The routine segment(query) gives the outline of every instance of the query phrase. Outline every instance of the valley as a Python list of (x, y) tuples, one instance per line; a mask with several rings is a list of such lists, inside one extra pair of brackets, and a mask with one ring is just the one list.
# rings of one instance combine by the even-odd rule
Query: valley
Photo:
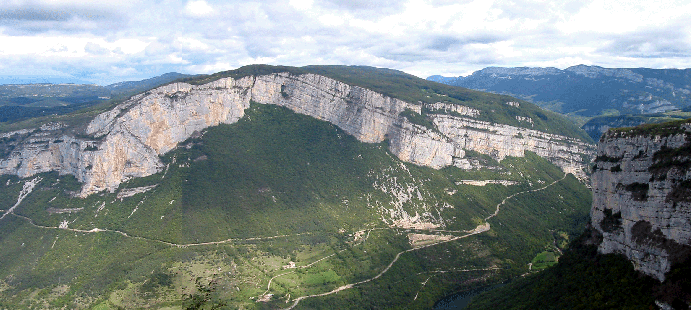
[[(267, 268), (256, 283), (257, 287), (271, 276), (264, 292), (256, 296), (251, 296), (253, 300), (261, 300), (261, 302), (270, 302), (277, 292), (284, 296), (287, 287), (291, 292), (286, 302), (293, 302), (289, 309), (298, 305), (301, 300), (326, 296), (359, 286), (378, 279), (390, 270), (403, 254), (454, 241), (490, 231), (490, 225), (488, 221), (474, 229), (446, 240), (412, 248), (398, 252), (386, 266), (381, 266), (372, 269), (380, 271), (372, 277), (360, 281), (339, 286), (329, 291), (303, 296), (296, 296), (294, 289), (309, 282), (312, 277), (321, 277), (324, 273), (318, 264), (322, 263), (327, 265), (334, 264), (329, 259), (346, 251), (350, 252), (365, 248), (363, 244), (368, 242), (371, 234), (376, 234), (388, 230), (397, 234), (406, 234), (410, 237), (414, 230), (403, 230), (395, 228), (372, 228), (355, 232), (354, 236), (366, 236), (359, 238), (355, 237), (343, 248), (334, 253), (321, 257), (313, 257), (322, 251), (308, 251), (302, 254), (310, 257), (304, 265), (291, 262), (280, 267), (285, 258), (269, 256), (267, 261), (258, 264)], [(62, 226), (52, 227), (37, 225), (28, 217), (11, 214), (29, 222), (33, 227), (58, 232), (77, 233), (83, 236), (91, 234), (114, 234), (127, 239), (132, 239), (149, 243), (161, 244), (171, 247), (186, 249), (197, 247), (207, 250), (209, 246), (226, 244), (234, 247), (251, 242), (258, 244), (269, 242), (276, 239), (283, 239), (287, 242), (293, 242), (310, 233), (304, 233), (300, 234), (262, 237), (252, 237), (241, 239), (228, 239), (220, 241), (180, 244), (139, 236), (130, 235), (122, 231), (106, 229), (94, 228), (89, 230), (70, 228), (66, 225)], [(434, 270), (415, 294), (413, 300), (417, 300), (418, 296), (431, 277), (439, 273), (450, 273), (465, 272), (480, 273), (485, 272), (490, 274), (498, 271), (500, 267), (495, 265), (486, 268), (468, 269)], [(546, 189), (565, 179), (566, 175), (542, 187), (515, 193), (501, 201), (496, 207), (495, 211), (484, 220), (487, 221), (499, 214), (501, 206), (506, 205), (507, 201), (516, 196)], [(218, 264), (208, 264), (202, 263), (204, 271), (213, 270), (215, 275), (220, 275), (215, 270), (220, 268)], [(282, 278), (298, 273), (304, 269), (305, 279), (290, 279), (286, 281)], [(117, 304), (118, 300), (111, 297), (105, 304)], [(54, 249), (60, 237), (56, 237), (50, 249)], [(122, 303), (121, 306), (132, 307), (131, 303)], [(428, 234), (436, 231), (417, 231)], [(430, 274), (429, 272), (421, 272), (420, 276)], [(125, 298), (120, 292), (114, 294)], [(183, 268), (191, 268), (182, 263)], [(285, 271), (295, 269), (295, 271)]]
[[(89, 308), (106, 309), (147, 307), (199, 309), (213, 307), (244, 308), (386, 308), (404, 305), (415, 308), (429, 308), (441, 297), (455, 291), (501, 281), (527, 272), (530, 260), (554, 244), (554, 230), (574, 237), (584, 226), (590, 204), (590, 193), (583, 183), (545, 158), (527, 150), (521, 158), (508, 155), (501, 158), (470, 152), (468, 159), (483, 165), (468, 170), (451, 165), (436, 169), (401, 161), (390, 149), (390, 141), (364, 143), (333, 124), (274, 105), (251, 103), (237, 122), (204, 128), (159, 157), (161, 169), (147, 176), (126, 179), (115, 188), (80, 197), (84, 184), (72, 175), (44, 171), (23, 180), (11, 175), (2, 175), (0, 193), (8, 205), (0, 206), (4, 211), (17, 204), (0, 223), (4, 233), (0, 238), (1, 277), (0, 306), (12, 308)], [(19, 192), (32, 179), (35, 185), (17, 205)]]
[(0, 310), (117, 310), (132, 309), (199, 310), (423, 309), (524, 310), (687, 310), (691, 309), (691, 10), (690, 1), (438, 1), (189, 0), (145, 1), (11, 0), (0, 4)]

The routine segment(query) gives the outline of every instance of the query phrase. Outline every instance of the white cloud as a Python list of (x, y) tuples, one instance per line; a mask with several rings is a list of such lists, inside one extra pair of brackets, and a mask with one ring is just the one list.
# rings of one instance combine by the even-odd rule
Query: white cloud
[(577, 13), (570, 17), (558, 25), (561, 30), (566, 33), (589, 31), (600, 33), (616, 33), (621, 34), (644, 29), (661, 25), (678, 18), (683, 17), (688, 18), (691, 11), (691, 4), (686, 1), (671, 1), (661, 0), (639, 1), (623, 1), (597, 0), (591, 2)]
[(87, 42), (85, 45), (84, 49), (86, 53), (90, 54), (99, 55), (109, 54), (110, 50), (109, 49), (104, 47), (97, 43), (91, 42)]
[(318, 17), (319, 22), (320, 22), (324, 25), (330, 27), (334, 27), (341, 26), (345, 24), (346, 19), (341, 16), (340, 16), (333, 14), (325, 14)]
[(290, 5), (299, 10), (308, 10), (312, 8), (313, 4), (313, 0), (290, 0), (289, 3)]
[(188, 15), (195, 17), (206, 17), (211, 15), (214, 13), (214, 9), (204, 0), (195, 0), (193, 1), (188, 1), (185, 6), (185, 10)]
[(177, 38), (177, 40), (181, 45), (188, 49), (195, 51), (202, 52), (210, 50), (210, 46), (195, 38), (187, 37), (181, 37)]
[(264, 63), (299, 66), (313, 64), (372, 65), (404, 70), (422, 77), (438, 73), (459, 75), (488, 66), (546, 66), (567, 67), (578, 63), (623, 67), (691, 67), (691, 4), (686, 1), (658, 0), (645, 1), (581, 0), (548, 1), (542, 0), (323, 0), (294, 0), (290, 1), (270, 0), (227, 1), (217, 0), (121, 0), (117, 2), (54, 0), (9, 0), (0, 3), (0, 75), (26, 68), (36, 71), (78, 75), (82, 78), (102, 82), (114, 82), (124, 79), (143, 78), (172, 71), (188, 73), (207, 73), (235, 68), (249, 63)]

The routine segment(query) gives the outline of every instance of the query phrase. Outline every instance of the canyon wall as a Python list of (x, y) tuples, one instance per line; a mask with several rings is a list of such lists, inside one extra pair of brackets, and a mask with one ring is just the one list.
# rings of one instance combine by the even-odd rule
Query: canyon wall
[[(131, 178), (147, 176), (161, 171), (164, 167), (158, 156), (173, 150), (178, 144), (210, 126), (234, 123), (243, 117), (251, 102), (284, 106), (296, 112), (332, 123), (364, 143), (377, 143), (389, 139), (389, 151), (404, 161), (437, 169), (452, 165), (465, 169), (478, 169), (478, 163), (466, 158), (466, 151), (470, 150), (489, 155), (498, 160), (511, 156), (524, 156), (525, 150), (534, 152), (580, 178), (585, 178), (584, 170), (593, 147), (576, 139), (546, 133), (530, 129), (480, 121), (474, 118), (483, 112), (467, 107), (442, 103), (428, 104), (406, 102), (366, 89), (314, 74), (293, 75), (288, 72), (258, 76), (249, 76), (237, 79), (225, 78), (202, 85), (175, 83), (159, 87), (133, 97), (111, 110), (96, 116), (80, 134), (68, 133), (59, 126), (4, 134), (5, 138), (20, 141), (4, 159), (0, 160), (0, 173), (27, 177), (41, 172), (56, 171), (62, 174), (71, 174), (84, 183), (81, 193), (82, 197), (104, 190), (114, 191), (123, 182)], [(430, 114), (433, 127), (412, 123), (405, 114), (422, 114), (423, 107), (437, 112)], [(440, 113), (450, 111), (453, 115)]]
[(635, 268), (662, 281), (672, 265), (686, 260), (691, 253), (691, 174), (688, 169), (691, 165), (691, 125), (687, 123), (680, 124), (676, 123), (625, 130), (611, 130), (603, 136), (598, 147), (594, 170), (592, 175), (593, 197), (593, 206), (591, 210), (592, 226), (602, 233), (603, 239), (598, 249), (602, 253), (620, 253), (626, 255), (634, 264)]

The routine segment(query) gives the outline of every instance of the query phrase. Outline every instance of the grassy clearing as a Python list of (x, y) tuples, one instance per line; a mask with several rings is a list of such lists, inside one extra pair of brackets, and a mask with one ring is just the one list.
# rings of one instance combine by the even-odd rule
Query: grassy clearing
[(550, 267), (554, 265), (558, 262), (558, 256), (554, 252), (548, 251), (543, 251), (535, 256), (531, 262), (533, 270), (541, 270)]

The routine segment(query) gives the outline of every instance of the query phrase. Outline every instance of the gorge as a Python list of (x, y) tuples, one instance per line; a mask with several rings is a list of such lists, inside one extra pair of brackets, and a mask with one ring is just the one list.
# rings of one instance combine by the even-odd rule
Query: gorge
[[(531, 151), (545, 158), (581, 179), (585, 178), (587, 158), (592, 152), (592, 146), (580, 140), (521, 127), (492, 123), (475, 119), (481, 112), (476, 109), (437, 102), (433, 104), (410, 103), (314, 74), (293, 75), (289, 73), (276, 73), (269, 75), (244, 77), (239, 79), (225, 78), (197, 86), (185, 83), (174, 83), (154, 89), (133, 97), (109, 111), (99, 114), (86, 127), (77, 129), (71, 134), (67, 133), (58, 122), (53, 127), (4, 133), (5, 137), (20, 141), (8, 157), (0, 161), (0, 173), (17, 175), (23, 178), (42, 172), (57, 171), (61, 174), (72, 174), (84, 185), (79, 195), (84, 196), (104, 190), (114, 191), (122, 182), (135, 177), (143, 177), (159, 172), (164, 168), (158, 157), (175, 148), (178, 144), (210, 126), (234, 123), (243, 116), (251, 101), (263, 104), (274, 104), (287, 107), (296, 112), (330, 122), (365, 143), (377, 143), (388, 139), (390, 151), (403, 161), (437, 169), (451, 165), (466, 169), (478, 168), (478, 164), (465, 157), (465, 151), (475, 151), (500, 160), (508, 156), (523, 156), (524, 151)], [(422, 125), (411, 122), (404, 112), (420, 115), (423, 109), (430, 111), (431, 124)], [(515, 116), (520, 121), (527, 120), (532, 124), (531, 117)]]

